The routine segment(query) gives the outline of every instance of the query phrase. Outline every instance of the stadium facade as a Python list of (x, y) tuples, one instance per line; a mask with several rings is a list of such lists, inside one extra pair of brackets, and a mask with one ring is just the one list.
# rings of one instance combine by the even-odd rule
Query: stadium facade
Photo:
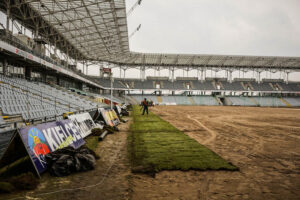
[[(105, 103), (113, 102), (118, 103), (129, 101), (133, 103), (138, 103), (145, 97), (153, 100), (156, 104), (177, 105), (225, 105), (248, 106), (266, 106), (287, 107), (300, 106), (300, 82), (289, 82), (289, 74), (300, 70), (300, 57), (241, 56), (226, 55), (168, 54), (131, 52), (129, 48), (126, 9), (124, 0), (101, 1), (84, 0), (70, 1), (56, 1), (50, 0), (34, 1), (21, 1), (3, 0), (0, 4), (0, 10), (5, 14), (6, 19), (0, 30), (0, 46), (1, 116), (1, 126), (5, 126), (15, 120), (27, 121), (55, 117), (60, 116), (67, 112), (91, 111)], [(169, 70), (169, 77), (147, 77), (146, 69)], [(233, 79), (232, 75), (234, 71), (246, 72), (251, 70), (256, 75), (254, 79)], [(285, 73), (285, 79), (262, 79), (261, 74), (266, 71)], [(198, 71), (195, 77), (175, 77), (175, 73), (178, 69)], [(99, 65), (101, 69), (101, 76), (90, 76), (85, 73), (90, 65)], [(140, 69), (140, 79), (130, 79), (125, 76), (126, 70), (131, 68)], [(225, 71), (226, 78), (208, 78), (205, 74), (209, 71)], [(111, 78), (111, 68), (117, 68), (124, 71), (124, 77)], [(83, 67), (83, 71), (77, 69), (79, 64)], [(26, 31), (31, 33), (32, 37), (25, 35)], [(112, 88), (114, 97), (110, 95)]]

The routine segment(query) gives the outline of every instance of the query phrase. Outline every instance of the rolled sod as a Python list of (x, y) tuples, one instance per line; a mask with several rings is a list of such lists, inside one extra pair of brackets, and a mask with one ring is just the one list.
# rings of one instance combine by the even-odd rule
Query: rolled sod
[(155, 173), (164, 170), (228, 170), (238, 170), (238, 168), (225, 160), (218, 155), (217, 154), (188, 136), (170, 124), (151, 112), (147, 115), (142, 115), (138, 106), (133, 107), (133, 122), (130, 127), (129, 146), (129, 153), (133, 172), (142, 173)]

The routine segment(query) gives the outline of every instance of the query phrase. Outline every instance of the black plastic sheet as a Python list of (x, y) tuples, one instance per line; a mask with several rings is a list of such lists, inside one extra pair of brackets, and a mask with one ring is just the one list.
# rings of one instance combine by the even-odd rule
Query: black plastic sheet
[(91, 170), (95, 168), (96, 162), (96, 156), (95, 152), (84, 146), (77, 149), (75, 149), (72, 147), (66, 147), (62, 149), (60, 149), (50, 154), (46, 155), (47, 166), (50, 174), (54, 176), (67, 176), (71, 174), (72, 173)]

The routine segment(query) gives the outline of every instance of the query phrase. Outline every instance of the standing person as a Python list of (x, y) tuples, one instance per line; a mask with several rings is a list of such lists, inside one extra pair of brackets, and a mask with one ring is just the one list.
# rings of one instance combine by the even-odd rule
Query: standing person
[(148, 102), (146, 98), (145, 98), (143, 102), (143, 107), (144, 107), (142, 115), (146, 114), (145, 113), (146, 110), (148, 116)]
[(141, 101), (140, 104), (140, 111), (142, 111), (143, 107), (143, 101)]

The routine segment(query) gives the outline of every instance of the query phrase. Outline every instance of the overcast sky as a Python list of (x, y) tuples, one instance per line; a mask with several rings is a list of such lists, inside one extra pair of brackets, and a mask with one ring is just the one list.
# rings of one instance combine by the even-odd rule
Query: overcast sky
[[(141, 6), (137, 7), (133, 13), (128, 18), (129, 34), (141, 23), (142, 27), (140, 31), (131, 38), (130, 43), (131, 50), (143, 52), (182, 53), (253, 55), (282, 56), (300, 56), (300, 0), (143, 0)], [(138, 0), (126, 0), (128, 9)]]
[[(255, 55), (264, 56), (300, 56), (300, 0), (142, 0), (142, 4), (135, 9), (128, 18), (129, 34), (131, 34), (138, 25), (142, 24), (140, 31), (135, 34), (130, 40), (130, 50), (145, 53), (177, 53), (210, 54)], [(262, 76), (270, 78), (283, 78), (281, 73), (263, 73)], [(138, 78), (140, 74), (138, 70), (128, 70), (125, 76)], [(94, 75), (99, 75), (99, 67), (89, 67), (89, 74)], [(290, 74), (290, 80), (300, 81), (300, 72)], [(126, 0), (127, 11), (138, 1), (136, 0)], [(147, 76), (159, 75), (152, 70), (147, 70)], [(0, 13), (1, 23), (5, 23), (4, 13)], [(183, 76), (182, 70), (177, 70), (175, 76)], [(252, 77), (253, 72), (247, 72), (244, 77)], [(160, 73), (161, 76), (169, 76), (166, 70)], [(120, 72), (114, 68), (114, 76), (119, 76)], [(220, 77), (224, 76), (224, 72), (220, 72), (216, 75)], [(208, 72), (206, 76), (215, 76), (215, 74)], [(189, 73), (189, 76), (195, 76), (195, 71)], [(233, 77), (239, 77), (239, 73), (235, 72)]]
[[(132, 51), (153, 53), (181, 53), (204, 54), (222, 54), (245, 55), (276, 56), (300, 56), (300, 0), (143, 0), (141, 5), (136, 8), (128, 18), (129, 34), (133, 32), (138, 25), (142, 24), (140, 31), (135, 34), (130, 40), (130, 48)], [(138, 0), (126, 0), (127, 10)], [(300, 80), (299, 73), (294, 73), (289, 77), (294, 80)], [(278, 78), (275, 74), (273, 78)], [(149, 72), (151, 76), (154, 73)]]

